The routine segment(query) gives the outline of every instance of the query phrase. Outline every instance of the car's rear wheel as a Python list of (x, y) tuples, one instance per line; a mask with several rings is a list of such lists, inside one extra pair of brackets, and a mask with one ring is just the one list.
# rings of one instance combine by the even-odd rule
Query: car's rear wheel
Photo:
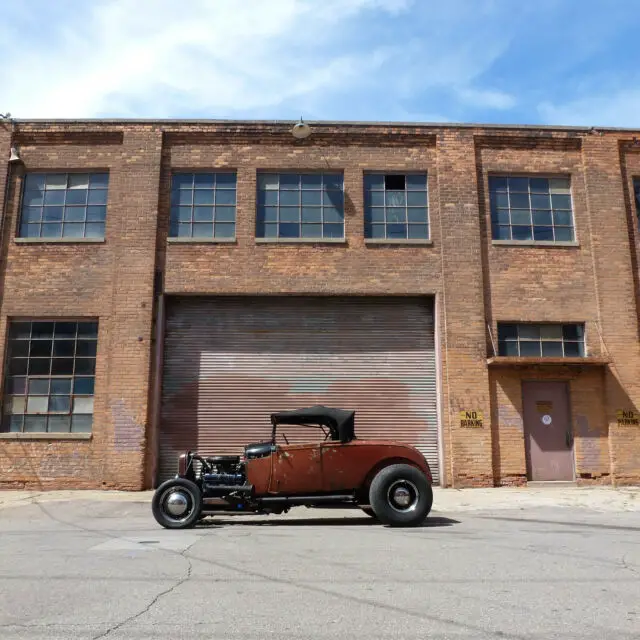
[(200, 519), (201, 509), (201, 492), (198, 486), (191, 481), (183, 478), (174, 478), (166, 481), (157, 488), (152, 499), (152, 512), (157, 522), (162, 526), (169, 529), (182, 529), (191, 527)]
[(380, 522), (393, 526), (415, 526), (423, 523), (431, 509), (433, 501), (433, 494), (431, 486), (424, 474), (416, 468), (406, 464), (397, 464), (384, 467), (374, 478), (370, 487), (370, 505)]

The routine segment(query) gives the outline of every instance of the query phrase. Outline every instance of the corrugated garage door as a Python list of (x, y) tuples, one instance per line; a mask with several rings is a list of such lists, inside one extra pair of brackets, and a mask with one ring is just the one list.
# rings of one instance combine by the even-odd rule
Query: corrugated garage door
[[(269, 413), (319, 404), (356, 410), (356, 435), (360, 438), (397, 439), (417, 446), (425, 455), (438, 478), (436, 375), (434, 344), (433, 301), (426, 299), (382, 298), (183, 298), (170, 300), (167, 308), (162, 407), (160, 433), (160, 480), (175, 474), (178, 454), (189, 449), (208, 455), (216, 453), (240, 453), (245, 444), (270, 438)], [(300, 438), (289, 426), (285, 432), (290, 440)], [(319, 435), (306, 431), (305, 436), (315, 440)]]

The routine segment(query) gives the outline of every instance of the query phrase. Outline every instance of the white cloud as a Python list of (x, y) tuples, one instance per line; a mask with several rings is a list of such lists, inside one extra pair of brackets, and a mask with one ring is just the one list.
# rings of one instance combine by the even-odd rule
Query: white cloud
[(457, 91), (458, 97), (464, 102), (473, 106), (501, 110), (510, 109), (514, 107), (517, 102), (514, 96), (501, 91), (467, 88), (463, 88)]
[(561, 104), (555, 104), (549, 101), (543, 102), (538, 106), (539, 112), (545, 122), (559, 125), (617, 127), (640, 127), (640, 89), (621, 89), (607, 94), (594, 94)]
[(316, 92), (327, 86), (342, 86), (379, 63), (379, 56), (364, 53), (328, 55), (323, 49), (340, 30), (341, 24), (366, 11), (401, 12), (407, 4), (401, 0), (325, 0), (320, 4), (297, 0), (192, 1), (185, 6), (168, 0), (155, 1), (111, 0), (97, 5), (73, 29), (57, 27), (55, 47), (44, 50), (27, 41), (13, 55), (13, 64), (4, 66), (0, 77), (13, 113), (22, 117), (59, 117), (90, 116), (104, 112), (133, 110), (127, 103), (144, 102), (152, 115), (165, 116), (174, 109), (213, 109), (225, 111), (240, 108), (248, 109), (282, 102), (296, 96)]
[[(0, 29), (8, 35), (0, 49), (5, 64), (0, 67), (0, 109), (9, 110), (17, 117), (184, 117), (275, 117), (296, 116), (351, 119), (351, 112), (367, 118), (390, 119), (400, 112), (446, 112), (440, 105), (408, 106), (404, 103), (438, 89), (452, 90), (462, 104), (504, 110), (515, 103), (511, 95), (477, 86), (474, 81), (500, 56), (509, 41), (494, 21), (476, 25), (459, 2), (435, 3), (427, 8), (418, 0), (196, 0), (184, 4), (169, 0), (98, 0), (85, 4), (78, 0), (61, 0), (55, 11), (45, 3), (51, 23), (44, 39), (29, 37), (43, 17), (16, 7), (12, 17), (24, 32), (12, 31), (8, 21)], [(404, 18), (405, 22), (397, 33), (388, 24)]]

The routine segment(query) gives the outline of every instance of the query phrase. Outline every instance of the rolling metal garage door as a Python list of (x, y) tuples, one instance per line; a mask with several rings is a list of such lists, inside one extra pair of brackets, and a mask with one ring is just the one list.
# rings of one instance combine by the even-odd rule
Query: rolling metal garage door
[[(356, 410), (356, 437), (395, 439), (415, 445), (427, 457), (437, 482), (439, 475), (433, 304), (431, 299), (379, 298), (314, 298), (289, 296), (274, 298), (178, 298), (168, 301), (160, 432), (159, 480), (175, 475), (178, 454), (189, 449), (208, 455), (215, 453), (240, 453), (245, 444), (270, 438), (269, 413), (319, 404)], [(306, 438), (318, 439), (317, 432), (305, 430)], [(289, 426), (285, 432), (289, 439), (298, 439)]]

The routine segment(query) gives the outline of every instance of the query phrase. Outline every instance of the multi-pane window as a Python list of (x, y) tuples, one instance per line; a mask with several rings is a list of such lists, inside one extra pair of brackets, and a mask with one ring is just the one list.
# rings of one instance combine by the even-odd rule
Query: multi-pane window
[(214, 173), (175, 173), (172, 179), (170, 237), (185, 238), (233, 238), (235, 234), (236, 208), (236, 174), (232, 172), (218, 172)]
[(258, 238), (288, 239), (303, 238), (344, 238), (344, 216), (343, 175), (335, 173), (263, 173), (258, 176), (258, 204), (256, 234)]
[(30, 322), (13, 322), (10, 326), (6, 367), (4, 405), (2, 430), (6, 432), (91, 432), (93, 419), (93, 404), (98, 324), (93, 321), (34, 321)]
[(556, 243), (574, 241), (574, 234), (570, 182), (568, 178), (518, 177), (490, 176), (489, 182), (491, 205), (492, 235), (494, 240), (528, 241)]
[(425, 173), (401, 174), (370, 173), (365, 175), (365, 237), (372, 239), (429, 239), (427, 184), (427, 177)]
[(109, 175), (105, 173), (31, 173), (26, 176), (23, 193), (19, 237), (26, 238), (93, 238), (104, 239)]
[(499, 356), (533, 357), (584, 357), (585, 353), (584, 330), (584, 324), (568, 324), (498, 323)]

